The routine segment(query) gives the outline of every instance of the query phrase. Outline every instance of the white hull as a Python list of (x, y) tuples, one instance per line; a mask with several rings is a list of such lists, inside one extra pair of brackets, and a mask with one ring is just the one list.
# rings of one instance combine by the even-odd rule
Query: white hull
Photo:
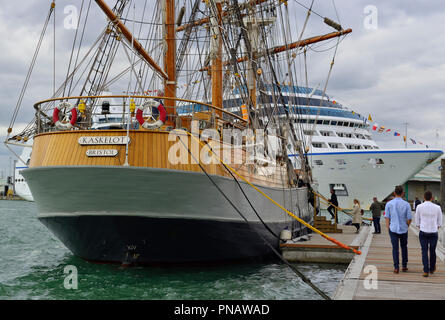
[[(358, 199), (363, 209), (368, 209), (374, 196), (381, 201), (391, 193), (396, 185), (402, 185), (410, 178), (434, 160), (443, 154), (441, 150), (423, 149), (380, 149), (378, 150), (362, 150), (338, 152), (328, 152), (312, 153), (308, 154), (308, 159), (313, 169), (313, 177), (318, 183), (318, 189), (321, 194), (329, 198), (332, 185), (336, 185), (339, 189), (344, 186), (346, 191), (337, 190), (337, 196), (340, 208), (351, 209), (354, 199)], [(380, 158), (383, 164), (378, 164)]]
[[(28, 201), (34, 201), (34, 199), (27, 183), (25, 179), (21, 173), (24, 170), (28, 168), (27, 164), (31, 157), (32, 147), (25, 147), (21, 155), (19, 160), (16, 165), (15, 170), (15, 193), (20, 197)], [(31, 145), (32, 143), (32, 139), (29, 143)], [(25, 162), (23, 164), (22, 160)]]

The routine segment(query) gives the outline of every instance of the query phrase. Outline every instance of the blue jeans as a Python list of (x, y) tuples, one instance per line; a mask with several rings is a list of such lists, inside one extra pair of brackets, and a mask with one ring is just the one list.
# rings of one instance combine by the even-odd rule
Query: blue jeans
[(373, 217), (373, 223), (375, 231), (375, 233), (381, 233), (380, 217)]
[(394, 266), (395, 269), (399, 269), (399, 241), (400, 243), (401, 250), (402, 256), (402, 267), (405, 268), (407, 267), (408, 257), (408, 251), (407, 244), (408, 236), (408, 232), (401, 234), (395, 233), (389, 230), (392, 246), (392, 250)]
[[(419, 237), (422, 251), (422, 255), (423, 271), (428, 274), (431, 271), (435, 271), (436, 265), (436, 254), (435, 252), (437, 244), (438, 238), (438, 232), (432, 233), (427, 233), (420, 230)], [(428, 250), (429, 252), (429, 260), (428, 257)]]

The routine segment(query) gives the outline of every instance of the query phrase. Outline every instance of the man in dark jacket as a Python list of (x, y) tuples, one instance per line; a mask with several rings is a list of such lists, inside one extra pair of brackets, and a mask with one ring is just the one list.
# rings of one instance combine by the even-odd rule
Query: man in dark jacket
[(378, 201), (376, 197), (374, 197), (373, 200), (373, 202), (370, 207), (370, 211), (372, 212), (372, 216), (374, 227), (374, 234), (380, 234), (381, 232), (380, 217), (381, 219), (381, 212), (383, 208), (383, 204), (379, 202)]
[(417, 206), (421, 204), (421, 201), (417, 198), (419, 197), (415, 197), (414, 206), (414, 212), (417, 208)]
[[(334, 189), (331, 189), (331, 199), (329, 201), (331, 204), (327, 209), (333, 219), (335, 218), (335, 214), (334, 214), (333, 210), (335, 210), (335, 207), (338, 207), (338, 202), (336, 194)], [(338, 222), (337, 220), (336, 222)]]

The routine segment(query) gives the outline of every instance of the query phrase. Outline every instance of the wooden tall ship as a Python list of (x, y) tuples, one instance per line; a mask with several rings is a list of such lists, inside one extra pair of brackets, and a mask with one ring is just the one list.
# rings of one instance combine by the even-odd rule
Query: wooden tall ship
[[(271, 254), (271, 246), (278, 247), (280, 231), (287, 229), (295, 236), (306, 232), (305, 228), (267, 198), (263, 193), (309, 224), (313, 218), (313, 209), (309, 201), (310, 171), (304, 160), (304, 144), (294, 132), (282, 94), (264, 92), (265, 84), (280, 85), (284, 73), (288, 82), (296, 81), (289, 76), (293, 64), (275, 58), (280, 55), (291, 58), (309, 44), (341, 36), (351, 31), (340, 29), (322, 36), (293, 40), (289, 27), (289, 3), (284, 1), (248, 0), (244, 2), (233, 0), (183, 1), (163, 0), (134, 4), (121, 0), (112, 7), (102, 0), (94, 0), (109, 21), (84, 59), (70, 59), (66, 79), (52, 97), (34, 104), (35, 118), (23, 132), (13, 135), (10, 128), (7, 142), (13, 144), (33, 138), (34, 143), (29, 168), (22, 172), (31, 190), (38, 208), (38, 218), (76, 255), (90, 261), (135, 263), (217, 261), (263, 257)], [(111, 78), (117, 52), (124, 53), (130, 66)], [(287, 157), (289, 148), (301, 154), (301, 167), (295, 169)], [(275, 117), (278, 108), (285, 108), (287, 117)], [(241, 136), (225, 139), (227, 132), (241, 132)], [(120, 83), (120, 89), (107, 93), (114, 83)], [(80, 41), (80, 30), (73, 43), (73, 51)], [(229, 162), (236, 155), (242, 160)]]

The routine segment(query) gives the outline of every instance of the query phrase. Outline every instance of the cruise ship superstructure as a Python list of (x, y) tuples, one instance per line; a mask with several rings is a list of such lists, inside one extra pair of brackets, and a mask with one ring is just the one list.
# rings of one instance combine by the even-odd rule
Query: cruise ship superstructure
[[(440, 150), (427, 148), (419, 149), (381, 149), (373, 139), (370, 123), (363, 117), (324, 94), (321, 90), (303, 87), (296, 87), (282, 86), (282, 94), (297, 101), (293, 114), (295, 124), (300, 125), (306, 142), (308, 159), (312, 169), (313, 178), (318, 184), (319, 192), (329, 198), (331, 189), (335, 189), (340, 208), (351, 209), (354, 199), (358, 199), (363, 207), (367, 209), (371, 203), (374, 196), (381, 200), (387, 197), (393, 190), (394, 186), (402, 184), (444, 153)], [(291, 159), (294, 159), (294, 165), (298, 166), (296, 153), (290, 153)]]

